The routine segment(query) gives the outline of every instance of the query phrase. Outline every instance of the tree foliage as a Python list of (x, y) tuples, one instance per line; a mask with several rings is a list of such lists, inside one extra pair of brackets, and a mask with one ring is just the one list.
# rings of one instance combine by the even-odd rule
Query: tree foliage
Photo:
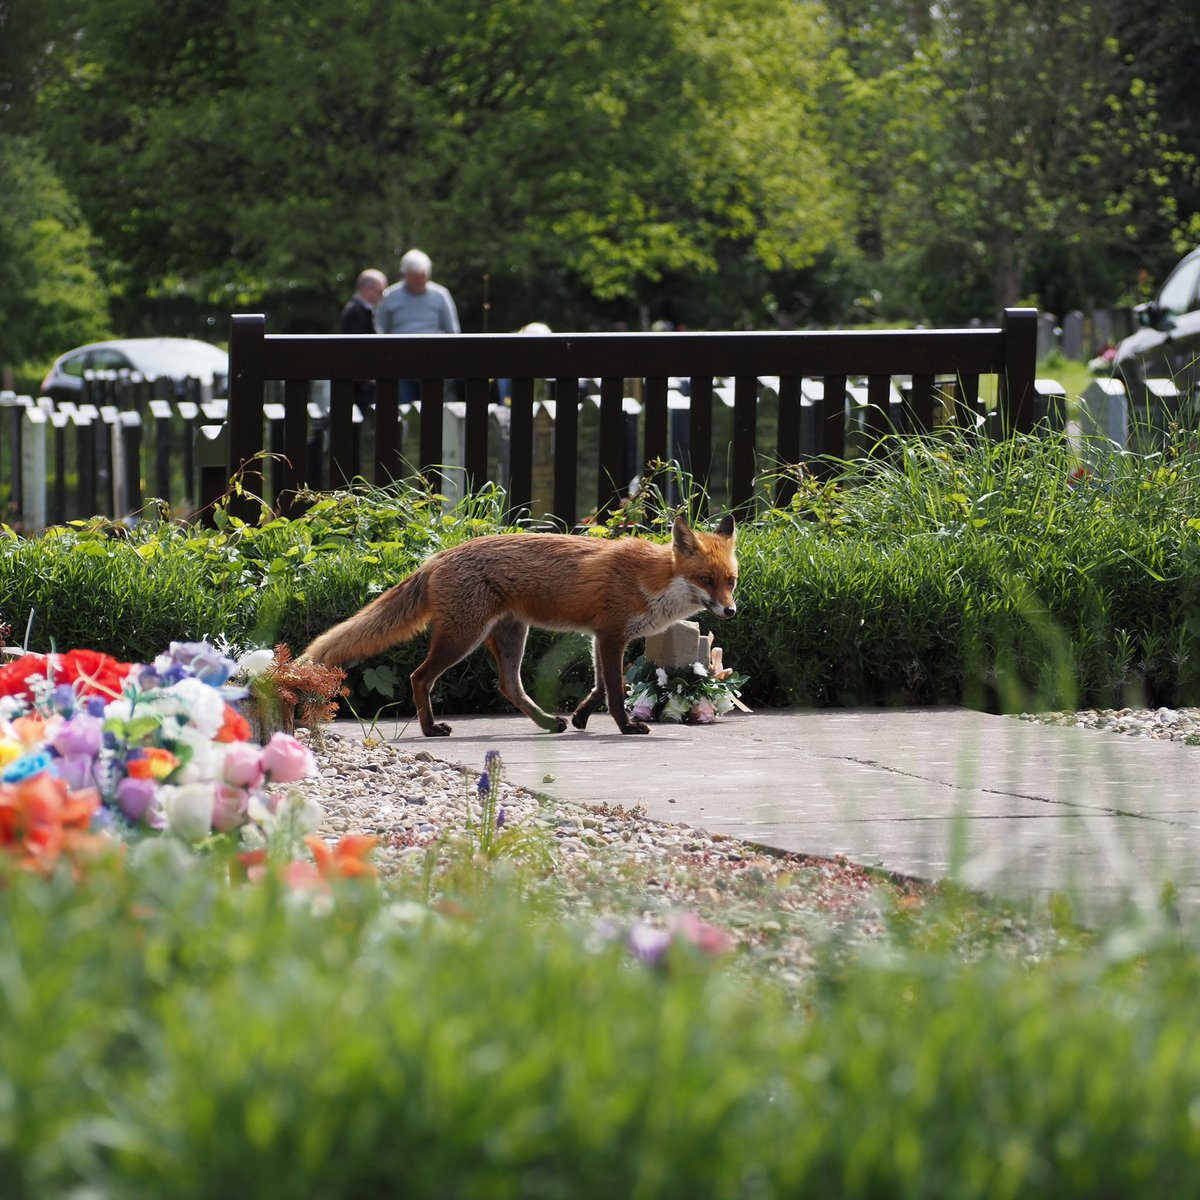
[[(26, 363), (40, 364), (71, 346), (105, 335), (108, 322), (106, 296), (92, 263), (93, 238), (73, 198), (29, 139), (0, 134), (0, 239), (0, 368), (19, 373)], [(37, 380), (25, 376), (18, 381), (30, 387)]]
[(161, 5), (150, 0), (90, 0), (68, 68), (42, 98), (59, 161), (89, 161), (79, 192), (126, 292), (168, 298), (182, 288), (218, 309), (267, 297), (312, 297), (322, 308), (298, 313), (298, 321), (329, 325), (339, 284), (367, 263), (387, 268), (412, 244), (432, 253), (438, 276), (452, 286), (467, 324), (478, 324), (483, 277), (489, 275), (496, 327), (637, 299), (640, 287), (672, 273), (714, 275), (725, 245), (736, 244), (769, 269), (809, 265), (843, 233), (814, 101), (813, 57), (791, 51), (822, 36), (810, 8), (755, 0), (715, 6), (691, 0), (578, 0), (500, 0), (484, 6), (472, 0), (282, 0), (266, 10), (252, 0)]
[(1129, 270), (1128, 249), (1148, 234), (1160, 236), (1173, 222), (1171, 183), (1178, 156), (1158, 120), (1154, 94), (1117, 37), (1125, 7), (1117, 0), (1063, 6), (1055, 0), (963, 0), (928, 7), (902, 0), (829, 0), (839, 24), (841, 87), (837, 96), (847, 106), (838, 134), (876, 168), (864, 189), (865, 236), (906, 291), (939, 319), (972, 303), (992, 309), (1038, 297), (1037, 260), (1053, 251), (1052, 270), (1068, 284), (1058, 291), (1081, 297), (1113, 282), (1094, 266), (1107, 258), (1111, 270)]
[(1200, 40), (1197, 19), (1169, 0), (1148, 0), (1136, 10), (1115, 0), (1064, 6), (1048, 0), (805, 0), (491, 0), (177, 0), (9, 0), (0, 7), (0, 113), (31, 154), (68, 189), (50, 210), (74, 213), (62, 230), (92, 230), (116, 325), (126, 333), (223, 332), (231, 310), (267, 310), (273, 330), (329, 330), (359, 268), (374, 264), (394, 276), (398, 254), (416, 244), (433, 255), (436, 276), (453, 290), (466, 328), (512, 329), (537, 318), (561, 329), (668, 317), (701, 326), (830, 323), (867, 318), (957, 322), (1023, 299), (1061, 309), (1120, 299), (1143, 265), (1160, 274), (1196, 229), (1197, 180), (1186, 172), (1196, 152), (1191, 57)]

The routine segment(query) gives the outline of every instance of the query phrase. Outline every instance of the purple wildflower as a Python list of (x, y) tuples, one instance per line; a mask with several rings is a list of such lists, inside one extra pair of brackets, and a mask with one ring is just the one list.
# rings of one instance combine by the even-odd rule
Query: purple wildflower
[(490, 777), (486, 769), (479, 777), (477, 784), (477, 790), (481, 796), (486, 796), (490, 793), (491, 787)]
[(502, 828), (506, 822), (506, 812), (503, 806), (499, 806), (496, 814), (495, 825), (497, 829)]
[(648, 966), (657, 967), (665, 965), (665, 958), (672, 939), (671, 933), (640, 922), (630, 930), (628, 937), (629, 948), (638, 960)]

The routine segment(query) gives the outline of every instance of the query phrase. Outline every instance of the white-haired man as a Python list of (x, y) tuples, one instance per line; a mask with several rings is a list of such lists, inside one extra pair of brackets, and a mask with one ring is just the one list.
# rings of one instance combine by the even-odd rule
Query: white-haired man
[(432, 264), (428, 254), (412, 248), (400, 260), (400, 281), (385, 291), (375, 310), (376, 330), (381, 333), (427, 334), (460, 332), (458, 316), (452, 297), (446, 288), (431, 281)]

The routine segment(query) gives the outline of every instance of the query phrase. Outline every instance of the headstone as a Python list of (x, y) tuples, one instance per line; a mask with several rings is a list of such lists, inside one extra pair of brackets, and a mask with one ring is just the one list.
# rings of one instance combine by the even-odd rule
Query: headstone
[(696, 621), (677, 621), (660, 633), (645, 638), (645, 655), (647, 660), (668, 670), (688, 667), (698, 661), (707, 667), (710, 661), (713, 638), (712, 633), (702, 634)]
[(1079, 409), (1081, 434), (1085, 439), (1100, 437), (1109, 440), (1123, 450), (1128, 439), (1129, 427), (1127, 398), (1125, 386), (1119, 378), (1094, 378), (1081, 395)]
[(1043, 312), (1038, 315), (1037, 332), (1037, 358), (1042, 359), (1058, 346), (1058, 317), (1053, 313)]
[(1062, 324), (1062, 352), (1067, 359), (1075, 361), (1085, 361), (1090, 355), (1085, 352), (1084, 337), (1084, 321), (1082, 311), (1074, 310), (1065, 315)]

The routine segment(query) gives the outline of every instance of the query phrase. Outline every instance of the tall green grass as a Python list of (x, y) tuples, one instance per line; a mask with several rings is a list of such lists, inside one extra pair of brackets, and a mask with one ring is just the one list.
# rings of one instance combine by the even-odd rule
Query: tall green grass
[(315, 904), (269, 884), (229, 888), (216, 863), (163, 857), (95, 875), (89, 885), (10, 876), (0, 896), (0, 1165), (6, 1197), (422, 1197), (773, 1197), (777, 1196), (1072, 1197), (1186, 1194), (1198, 1175), (1200, 1052), (1192, 1015), (1200, 962), (1178, 935), (1131, 930), (1043, 962), (984, 952), (970, 961), (929, 949), (928, 936), (898, 931), (868, 951), (813, 964), (811, 985), (791, 993), (679, 949), (666, 971), (647, 968), (585, 927), (539, 919), (499, 882), (444, 915), (361, 887)]

